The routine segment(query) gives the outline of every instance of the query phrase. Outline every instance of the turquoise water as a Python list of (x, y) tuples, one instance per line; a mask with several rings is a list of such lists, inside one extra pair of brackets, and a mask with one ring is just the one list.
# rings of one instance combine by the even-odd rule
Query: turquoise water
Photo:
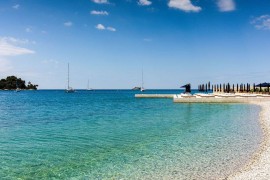
[[(171, 99), (134, 99), (134, 91), (80, 91), (76, 93), (67, 94), (62, 91), (47, 91), (23, 91), (18, 93), (5, 91), (0, 91), (0, 179), (133, 179), (212, 179), (223, 178), (243, 165), (257, 148), (262, 138), (262, 133), (257, 119), (260, 108), (254, 105), (232, 104), (174, 104)], [(176, 91), (153, 91), (150, 93), (176, 93)]]

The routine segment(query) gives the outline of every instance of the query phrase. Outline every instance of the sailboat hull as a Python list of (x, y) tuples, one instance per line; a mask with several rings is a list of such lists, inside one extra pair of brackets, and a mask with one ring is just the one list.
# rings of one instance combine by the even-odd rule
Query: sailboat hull
[(68, 93), (74, 93), (76, 91), (73, 89), (66, 89), (65, 92)]

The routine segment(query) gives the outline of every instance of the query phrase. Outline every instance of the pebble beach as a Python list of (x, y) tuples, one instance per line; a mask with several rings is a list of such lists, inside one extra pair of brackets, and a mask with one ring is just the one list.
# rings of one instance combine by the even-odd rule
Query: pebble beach
[(264, 136), (264, 139), (258, 151), (253, 156), (248, 164), (238, 172), (228, 177), (230, 178), (227, 179), (234, 180), (255, 180), (253, 179), (259, 180), (263, 180), (270, 179), (270, 102), (252, 102), (252, 104), (256, 104), (260, 106), (261, 106), (262, 109), (260, 113), (260, 121)]

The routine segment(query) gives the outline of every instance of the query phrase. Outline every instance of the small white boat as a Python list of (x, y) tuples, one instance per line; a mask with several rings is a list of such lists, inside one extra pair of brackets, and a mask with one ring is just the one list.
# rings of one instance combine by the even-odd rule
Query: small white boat
[(67, 93), (73, 93), (76, 91), (71, 87), (69, 85), (69, 62), (68, 64), (68, 86), (66, 90), (64, 91)]
[(72, 88), (69, 88), (64, 91), (67, 93), (74, 93), (76, 91)]
[(18, 85), (18, 81), (16, 79), (16, 90), (14, 91), (18, 92), (22, 91), (21, 90)]
[(142, 84), (140, 90), (141, 92), (145, 91), (144, 86), (143, 88), (144, 84), (143, 73), (143, 69), (142, 71)]
[(179, 94), (175, 94), (173, 97), (174, 99), (185, 98), (196, 98), (196, 96), (189, 93), (183, 93)]
[(87, 90), (88, 91), (92, 91), (94, 89), (90, 88), (89, 87), (89, 81), (88, 79)]
[(189, 93), (181, 93), (181, 95), (180, 93), (181, 97), (186, 98), (192, 98), (195, 97), (193, 98), (197, 97)]
[(216, 96), (213, 94), (206, 94), (202, 93), (198, 93), (194, 95), (197, 97), (195, 98), (203, 98), (201, 97), (205, 98), (214, 97)]

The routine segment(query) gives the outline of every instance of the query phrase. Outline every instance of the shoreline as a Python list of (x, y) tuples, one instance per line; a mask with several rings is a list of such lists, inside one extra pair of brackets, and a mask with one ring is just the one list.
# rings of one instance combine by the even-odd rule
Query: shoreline
[(252, 156), (246, 165), (245, 165), (236, 172), (228, 176), (226, 179), (231, 180), (248, 180), (248, 179), (252, 180), (257, 179), (255, 180), (262, 179), (260, 180), (270, 179), (270, 103), (269, 101), (267, 102), (250, 102), (250, 104), (254, 104), (260, 106), (261, 110), (259, 116), (259, 122), (262, 130), (263, 136), (263, 138), (258, 149)]

